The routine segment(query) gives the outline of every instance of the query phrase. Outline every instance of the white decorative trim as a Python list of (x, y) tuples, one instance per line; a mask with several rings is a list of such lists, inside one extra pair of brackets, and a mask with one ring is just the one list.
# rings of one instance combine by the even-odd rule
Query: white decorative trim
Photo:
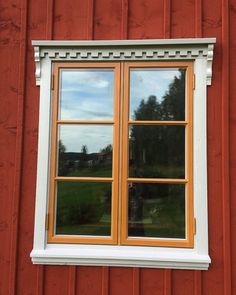
[[(206, 134), (207, 118), (206, 108), (207, 104), (207, 85), (211, 84), (214, 39), (210, 39), (186, 39), (113, 41), (33, 41), (35, 51), (36, 73), (36, 84), (40, 86), (40, 103), (39, 126), (37, 178), (34, 238), (34, 245), (31, 254), (33, 263), (42, 264), (105, 265), (167, 268), (198, 269), (207, 270), (210, 260), (208, 253), (208, 231), (207, 208), (207, 138)], [(122, 60), (194, 60), (195, 86), (193, 103), (194, 115), (193, 149), (194, 167), (194, 215), (196, 219), (196, 234), (194, 238), (194, 249), (156, 247), (88, 245), (65, 245), (47, 244), (45, 225), (45, 218), (47, 210), (49, 180), (51, 105), (51, 75), (53, 61), (78, 61), (81, 60), (97, 61)]]
[(213, 38), (199, 38), (197, 39), (172, 39), (150, 40), (136, 40), (114, 41), (31, 41), (35, 49), (36, 77), (36, 85), (40, 85), (41, 74), (40, 71), (40, 62), (44, 59), (49, 59), (52, 61), (110, 61), (125, 60), (137, 61), (144, 60), (150, 61), (169, 60), (194, 60), (198, 58), (207, 58), (207, 70), (206, 68), (207, 85), (211, 85), (213, 53), (214, 43), (217, 41)]
[(36, 85), (38, 86), (40, 85), (41, 73), (40, 55), (40, 50), (39, 46), (35, 46), (34, 49), (34, 58), (36, 67), (35, 71), (36, 81)]
[(195, 254), (193, 250), (184, 251), (180, 251), (177, 249), (160, 249), (153, 247), (136, 247), (112, 246), (97, 245), (99, 246), (89, 245), (71, 245), (67, 248), (60, 245), (54, 245), (53, 247), (49, 247), (44, 250), (36, 250), (32, 251), (31, 255), (33, 263), (38, 264), (82, 265), (111, 266), (147, 267), (158, 268), (192, 269), (208, 270), (210, 259), (208, 255)]
[(212, 77), (212, 67), (213, 57), (213, 53), (214, 45), (210, 44), (211, 45), (208, 45), (207, 63), (207, 85), (211, 85)]

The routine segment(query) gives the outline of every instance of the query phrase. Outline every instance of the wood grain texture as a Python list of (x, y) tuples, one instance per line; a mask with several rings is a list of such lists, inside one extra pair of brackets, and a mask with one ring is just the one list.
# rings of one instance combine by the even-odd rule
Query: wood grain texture
[(230, 223), (231, 225), (230, 216), (230, 187), (229, 164), (229, 62), (230, 64), (229, 55), (229, 0), (222, 0), (222, 194), (223, 236), (223, 248), (224, 270), (224, 295), (231, 295), (231, 240)]
[(173, 271), (172, 272), (172, 285), (173, 283), (172, 291), (172, 295), (185, 295), (194, 294), (194, 271), (187, 271), (179, 270), (175, 270)]
[(172, 293), (172, 270), (166, 269), (168, 270), (164, 270), (164, 285), (163, 289), (164, 295), (171, 295)]
[(209, 272), (202, 272), (202, 295), (208, 295), (210, 288), (214, 294), (224, 294), (223, 251), (223, 240), (222, 191), (222, 100), (221, 96), (222, 90), (222, 30), (221, 26), (222, 18), (222, 10), (221, 1), (214, 1), (214, 10), (208, 1), (203, 1), (203, 37), (214, 36), (217, 38), (217, 43), (215, 47), (214, 58), (214, 63), (213, 67), (214, 77), (212, 81), (212, 86), (208, 88), (207, 92), (208, 96), (207, 101), (207, 131), (208, 151), (207, 155), (208, 159), (208, 205), (209, 211), (208, 215), (209, 233), (209, 246), (210, 256), (212, 260), (211, 266)]
[[(10, 244), (7, 246), (10, 247), (9, 281), (6, 285), (8, 288), (1, 292), (1, 285), (0, 288), (0, 293), (7, 294), (14, 294), (16, 291), (17, 279), (17, 272), (19, 232), (19, 219), (20, 201), (22, 176), (21, 172), (22, 168), (23, 140), (24, 116), (24, 97), (26, 89), (25, 78), (26, 80), (26, 59), (27, 55), (26, 51), (27, 35), (27, 13), (28, 5), (27, 0), (18, 3), (14, 3), (16, 6), (20, 4), (22, 8), (19, 20), (19, 16), (12, 14), (13, 10), (9, 9), (13, 21), (11, 24), (20, 29), (16, 37), (16, 31), (12, 32), (11, 26), (10, 38), (15, 37), (15, 42), (19, 39), (19, 46), (13, 46), (12, 50), (19, 50), (19, 59), (12, 58), (12, 54), (7, 47), (8, 54), (4, 57), (9, 59), (7, 64), (12, 66), (8, 70), (12, 72), (10, 76), (7, 76), (7, 71), (3, 75), (10, 80), (0, 81), (3, 83), (14, 88), (17, 95), (15, 99), (17, 107), (16, 112), (16, 124), (12, 122), (10, 114), (5, 113), (8, 117), (4, 123), (4, 129), (11, 131), (10, 134), (5, 134), (5, 139), (8, 143), (7, 150), (15, 148), (10, 141), (9, 135), (14, 135), (16, 130), (15, 151), (14, 167), (14, 172), (11, 177), (14, 176), (14, 182), (10, 185), (13, 185), (12, 203), (8, 202), (5, 207), (3, 202), (1, 207), (5, 210), (10, 205), (12, 206), (10, 214), (11, 218), (9, 222), (10, 230), (9, 234), (10, 236)], [(4, 96), (7, 100), (8, 107), (6, 109), (2, 108), (3, 111), (7, 110), (7, 112), (14, 112), (14, 108), (8, 109), (11, 104), (9, 106), (10, 99), (12, 95), (7, 91)], [(13, 82), (11, 79), (15, 73), (12, 70), (15, 66), (14, 62), (18, 63), (17, 75), (18, 81)], [(11, 163), (9, 157), (9, 152), (7, 157), (3, 157)], [(11, 171), (10, 167), (3, 167), (9, 172)], [(4, 194), (7, 196), (8, 191), (3, 190)], [(3, 271), (3, 275), (8, 273), (8, 271)], [(0, 64), (4, 64), (5, 60)], [(5, 116), (1, 116), (2, 120)], [(9, 45), (12, 46), (11, 42)], [(1, 155), (3, 154), (1, 150)]]
[(195, 23), (194, 19), (195, 9), (194, 4), (195, 6), (195, 1), (193, 0), (186, 1), (184, 0), (171, 0), (171, 38), (186, 38), (193, 37), (194, 35), (194, 29)]
[(94, 36), (93, 36), (95, 40), (113, 40), (120, 39), (121, 37), (121, 24), (122, 6), (122, 2), (119, 0), (96, 0), (94, 4)]
[(67, 295), (68, 293), (68, 289), (70, 278), (71, 280), (70, 273), (70, 268), (66, 266), (45, 266), (44, 288), (44, 295), (51, 295), (53, 291), (53, 295)]
[[(102, 293), (103, 271), (102, 267), (90, 267), (80, 266), (82, 267), (78, 267), (77, 273), (77, 277), (76, 282), (77, 282), (76, 289), (76, 294), (92, 295), (106, 295), (106, 293)], [(107, 295), (109, 294), (108, 292)]]
[(229, 163), (230, 165), (230, 200), (231, 232), (231, 278), (232, 288), (231, 293), (236, 295), (236, 251), (234, 250), (236, 246), (236, 190), (236, 154), (234, 151), (236, 144), (236, 111), (236, 95), (235, 97), (236, 89), (236, 83), (234, 83), (235, 79), (236, 71), (236, 57), (235, 53), (236, 43), (236, 32), (234, 28), (236, 27), (236, 1), (232, 0), (229, 3), (229, 51), (229, 58), (230, 62), (229, 67), (230, 72), (229, 73), (229, 116), (230, 120), (229, 125), (230, 155)]
[(129, 8), (128, 33), (129, 39), (154, 39), (163, 38), (163, 29), (164, 25), (163, 18), (163, 8), (164, 6), (163, 1), (143, 0), (129, 0)]
[(200, 38), (202, 37), (202, 0), (195, 0), (195, 37)]
[(133, 295), (133, 270), (132, 268), (114, 267), (110, 267), (109, 287), (109, 295), (118, 295), (122, 294), (129, 295)]
[(142, 268), (140, 274), (140, 290), (141, 290), (140, 294), (145, 295), (150, 295), (148, 294), (157, 295), (162, 295), (164, 292), (164, 271), (162, 270), (154, 269), (150, 269)]
[(47, 1), (45, 0), (35, 3), (31, 0), (27, 0), (27, 11), (25, 12), (27, 16), (27, 32), (25, 44), (26, 48), (25, 69), (25, 75), (23, 79), (25, 86), (25, 91), (23, 94), (24, 108), (23, 129), (22, 166), (20, 171), (21, 179), (21, 185), (19, 199), (19, 212), (18, 216), (19, 220), (19, 232), (17, 252), (17, 278), (15, 294), (36, 293), (38, 278), (38, 267), (33, 265), (30, 261), (29, 254), (32, 249), (32, 241), (34, 225), (34, 207), (35, 199), (31, 197), (35, 195), (36, 173), (37, 140), (38, 132), (37, 128), (38, 126), (39, 100), (37, 98), (39, 94), (39, 89), (35, 88), (34, 69), (34, 65), (31, 63), (33, 51), (30, 40), (38, 38), (45, 38), (46, 28), (46, 15), (45, 11), (41, 9), (44, 4), (46, 8)]
[(68, 295), (76, 295), (76, 271), (77, 267), (75, 266), (71, 266), (69, 267), (69, 271), (68, 288)]

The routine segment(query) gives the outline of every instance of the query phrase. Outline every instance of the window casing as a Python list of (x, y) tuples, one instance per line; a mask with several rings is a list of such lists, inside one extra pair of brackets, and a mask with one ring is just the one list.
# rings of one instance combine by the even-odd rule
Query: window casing
[[(168, 54), (162, 60), (163, 45), (164, 39), (155, 45), (160, 47), (160, 52), (153, 50), (154, 40), (146, 44), (141, 41), (123, 42), (120, 58), (114, 53), (111, 61), (106, 62), (107, 54), (104, 44), (110, 46), (109, 44), (103, 43), (101, 51), (103, 56), (99, 62), (94, 63), (92, 59), (100, 56), (94, 52), (87, 54), (86, 63), (81, 59), (84, 54), (83, 49), (79, 48), (76, 54), (76, 46), (58, 49), (57, 41), (41, 41), (45, 43), (41, 46), (40, 41), (35, 41), (36, 65), (36, 78), (40, 81), (41, 91), (41, 99), (40, 130), (46, 126), (46, 136), (39, 136), (39, 153), (34, 248), (31, 254), (34, 263), (66, 263), (70, 264), (119, 265), (206, 269), (209, 263), (207, 239), (206, 172), (206, 141), (205, 134), (206, 114), (205, 110), (206, 86), (209, 82), (209, 59), (210, 55), (208, 42), (213, 44), (215, 40), (195, 39), (200, 40), (197, 46), (192, 42), (182, 40), (184, 49), (178, 51), (175, 44), (174, 49), (167, 42)], [(51, 87), (52, 72), (57, 73), (60, 68), (103, 68), (115, 68), (115, 80), (113, 136), (113, 173), (112, 177), (113, 189), (112, 216), (112, 238), (54, 235), (55, 218), (51, 213), (55, 212), (55, 200), (54, 183), (63, 180), (55, 174), (57, 158), (56, 129), (57, 124), (94, 124), (102, 122), (62, 122), (56, 118), (58, 110), (58, 95), (57, 91), (59, 79), (54, 78), (54, 94), (53, 105), (50, 105)], [(152, 183), (183, 183), (186, 187), (186, 239), (160, 239), (128, 237), (127, 229), (128, 219), (127, 183), (133, 182)], [(161, 126), (174, 124), (185, 126), (186, 134), (186, 150), (185, 154), (186, 166), (186, 173), (184, 179), (148, 178), (142, 178), (128, 177), (128, 126), (148, 126), (152, 125)], [(139, 69), (142, 68), (185, 68), (187, 72), (186, 77), (186, 115), (185, 120), (177, 122), (173, 121), (155, 121), (135, 122), (129, 118), (129, 69)], [(46, 151), (47, 167), (40, 165), (40, 158)], [(49, 208), (49, 230), (45, 231), (46, 220), (41, 217), (46, 215)], [(152, 60), (144, 59), (150, 54), (148, 45), (154, 52)], [(46, 112), (47, 116), (46, 121), (42, 119), (42, 111)], [(197, 96), (201, 101), (200, 106), (194, 103)], [(194, 237), (195, 223), (194, 218), (196, 217), (197, 231)], [(69, 179), (77, 181), (91, 181), (87, 179)], [(204, 148), (198, 146), (200, 138)], [(145, 54), (140, 54), (140, 45)], [(178, 45), (179, 40), (172, 40)], [(171, 50), (175, 50), (175, 58), (174, 56)], [(99, 42), (93, 44), (99, 47)], [(101, 124), (111, 124), (108, 121)], [(63, 62), (66, 57), (67, 64)], [(182, 52), (186, 52), (184, 58)], [(42, 177), (43, 171), (46, 175)], [(125, 55), (130, 56), (125, 59)], [(194, 83), (194, 73), (196, 78)]]

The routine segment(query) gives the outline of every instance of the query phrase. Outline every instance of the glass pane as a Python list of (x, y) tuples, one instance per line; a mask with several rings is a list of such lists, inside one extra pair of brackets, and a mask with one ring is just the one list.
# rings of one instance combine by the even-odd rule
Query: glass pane
[(95, 177), (112, 177), (112, 160), (113, 126), (109, 125), (60, 125), (58, 132), (58, 173), (59, 176)]
[(75, 235), (111, 236), (111, 183), (85, 182), (69, 182), (59, 182), (57, 186), (57, 201), (56, 224), (56, 234)]
[(132, 69), (130, 72), (130, 120), (185, 120), (185, 69), (166, 69), (150, 68), (148, 69)]
[(154, 178), (185, 178), (185, 126), (148, 125), (131, 125), (129, 131), (129, 177)]
[(128, 236), (143, 237), (178, 238), (185, 238), (185, 184), (159, 184), (129, 183), (129, 192), (128, 231)]
[(108, 120), (113, 118), (113, 107), (114, 85), (114, 71), (111, 69), (65, 69), (60, 71), (59, 103), (59, 119), (64, 120), (71, 120), (75, 119), (80, 120)]

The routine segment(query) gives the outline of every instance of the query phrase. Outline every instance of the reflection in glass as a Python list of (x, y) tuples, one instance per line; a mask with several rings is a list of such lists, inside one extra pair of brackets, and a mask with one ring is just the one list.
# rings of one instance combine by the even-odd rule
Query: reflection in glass
[(138, 237), (146, 237), (175, 238), (185, 238), (185, 184), (163, 184), (133, 183), (129, 183), (129, 198), (128, 205), (129, 203), (128, 220), (128, 235)]
[(70, 120), (74, 119), (81, 120), (108, 120), (113, 118), (113, 107), (114, 85), (114, 71), (111, 69), (66, 69), (60, 71), (59, 101), (59, 120)]
[(56, 224), (56, 234), (75, 235), (111, 236), (111, 183), (85, 182), (73, 182), (69, 181), (67, 182), (58, 182), (57, 189), (57, 201)]
[(112, 161), (113, 127), (112, 125), (60, 125), (58, 132), (58, 176), (97, 177), (112, 177)]
[(132, 69), (130, 72), (130, 120), (185, 120), (185, 69), (172, 69), (150, 68), (148, 69)]
[(154, 125), (130, 125), (129, 134), (129, 177), (154, 178), (185, 178), (185, 126)]

